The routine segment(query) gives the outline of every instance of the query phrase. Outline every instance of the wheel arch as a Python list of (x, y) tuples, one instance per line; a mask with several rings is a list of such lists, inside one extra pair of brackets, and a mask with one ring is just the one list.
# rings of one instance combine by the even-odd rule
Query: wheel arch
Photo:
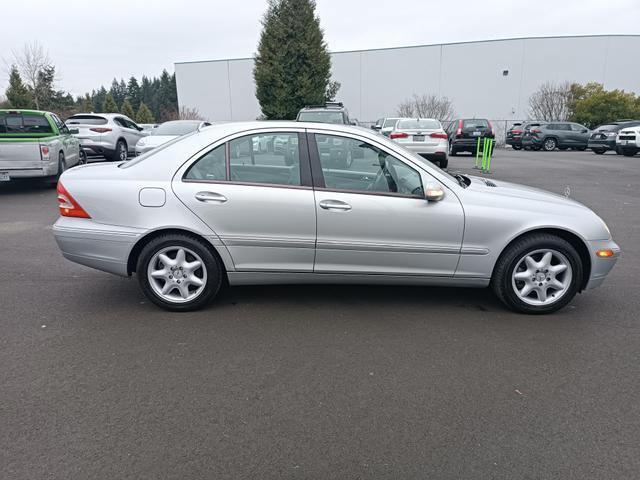
[(536, 234), (541, 233), (551, 234), (563, 239), (572, 245), (578, 253), (582, 262), (583, 270), (583, 277), (578, 291), (584, 290), (590, 277), (591, 269), (591, 259), (587, 245), (581, 237), (575, 233), (565, 229), (554, 227), (545, 227), (543, 228), (538, 228), (522, 232), (513, 238), (504, 246), (499, 254), (493, 267), (491, 278), (493, 278), (495, 273), (495, 269), (499, 259), (501, 258), (510, 246), (525, 237)]
[(161, 228), (163, 229), (154, 230), (147, 233), (137, 240), (130, 252), (127, 261), (127, 270), (128, 276), (136, 272), (136, 270), (138, 259), (143, 248), (152, 240), (160, 236), (170, 234), (177, 234), (189, 236), (202, 241), (217, 258), (223, 270), (223, 275), (226, 282), (227, 280), (227, 267), (222, 257), (216, 247), (204, 236), (193, 231), (180, 228)]

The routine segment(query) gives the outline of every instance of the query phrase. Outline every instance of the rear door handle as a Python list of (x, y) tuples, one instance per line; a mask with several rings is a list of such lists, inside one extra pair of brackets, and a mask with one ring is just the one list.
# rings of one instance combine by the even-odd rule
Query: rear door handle
[(337, 200), (324, 200), (319, 202), (319, 206), (324, 209), (329, 210), (349, 211), (353, 207), (347, 203)]
[(201, 202), (210, 203), (225, 203), (228, 199), (224, 195), (213, 192), (202, 191), (195, 194), (195, 198)]

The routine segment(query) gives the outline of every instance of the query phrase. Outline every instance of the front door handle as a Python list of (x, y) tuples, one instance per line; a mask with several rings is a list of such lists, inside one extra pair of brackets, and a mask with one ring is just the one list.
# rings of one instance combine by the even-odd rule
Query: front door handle
[(337, 200), (324, 200), (319, 202), (319, 206), (324, 209), (329, 210), (349, 211), (352, 207), (348, 203)]
[(202, 191), (195, 194), (195, 198), (201, 202), (210, 203), (225, 203), (228, 199), (224, 195), (213, 192)]

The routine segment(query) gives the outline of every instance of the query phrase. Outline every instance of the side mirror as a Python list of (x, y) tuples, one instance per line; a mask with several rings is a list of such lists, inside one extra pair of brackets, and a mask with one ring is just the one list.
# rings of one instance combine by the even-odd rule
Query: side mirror
[(79, 134), (79, 129), (77, 128), (73, 128), (69, 129), (69, 134), (76, 135), (74, 134)]
[(439, 201), (443, 199), (445, 194), (444, 189), (439, 183), (433, 182), (429, 182), (426, 187), (425, 194), (425, 198), (430, 202), (435, 202)]
[(372, 125), (371, 128), (373, 130), (379, 131), (381, 128), (380, 126), (376, 125)]
[(588, 133), (588, 129), (584, 129), (583, 128), (582, 133)]

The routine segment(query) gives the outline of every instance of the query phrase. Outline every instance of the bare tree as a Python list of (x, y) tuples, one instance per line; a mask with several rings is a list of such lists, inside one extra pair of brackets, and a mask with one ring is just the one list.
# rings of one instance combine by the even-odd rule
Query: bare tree
[(442, 97), (432, 94), (414, 95), (410, 98), (400, 103), (398, 107), (398, 115), (404, 117), (434, 118), (444, 122), (451, 120), (454, 115), (453, 103), (446, 97)]
[(14, 62), (17, 66), (26, 85), (32, 90), (36, 109), (39, 109), (42, 98), (41, 85), (41, 73), (48, 67), (52, 67), (49, 55), (37, 41), (32, 43), (25, 43), (22, 51), (12, 51)]
[(558, 83), (550, 82), (545, 82), (529, 97), (529, 105), (530, 109), (529, 114), (532, 119), (547, 121), (566, 121), (570, 115), (571, 93), (571, 82)]
[(195, 108), (190, 108), (185, 106), (181, 106), (178, 115), (180, 120), (204, 120), (199, 111)]

